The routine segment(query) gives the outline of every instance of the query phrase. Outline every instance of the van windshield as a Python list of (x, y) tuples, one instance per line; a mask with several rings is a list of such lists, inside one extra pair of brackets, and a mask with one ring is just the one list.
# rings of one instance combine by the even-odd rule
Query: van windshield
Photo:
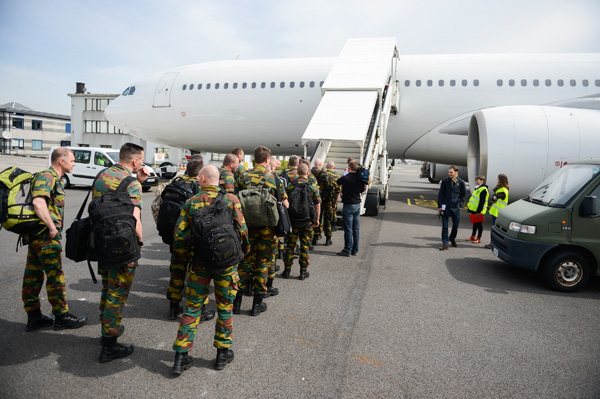
[(544, 205), (556, 207), (565, 207), (575, 195), (591, 180), (597, 176), (600, 172), (600, 165), (594, 164), (568, 164), (551, 175), (538, 186), (526, 199), (526, 200)]
[(119, 152), (108, 152), (106, 153), (113, 161), (114, 159), (115, 163), (119, 161)]

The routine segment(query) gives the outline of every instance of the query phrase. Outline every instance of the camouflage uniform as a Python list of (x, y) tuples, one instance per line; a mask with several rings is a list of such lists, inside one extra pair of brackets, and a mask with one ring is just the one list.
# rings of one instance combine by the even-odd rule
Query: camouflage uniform
[[(255, 296), (263, 296), (267, 290), (266, 285), (271, 263), (274, 265), (274, 250), (276, 247), (276, 239), (272, 227), (249, 227), (249, 233), (250, 251), (239, 265), (240, 285), (240, 291), (245, 289), (252, 276), (254, 292)], [(269, 173), (264, 165), (258, 165), (247, 173), (247, 177), (253, 186), (259, 185)], [(276, 177), (273, 175), (264, 182), (264, 187), (269, 189), (271, 194), (276, 198)], [(246, 181), (241, 181), (241, 189), (246, 189)], [(286, 193), (282, 191), (282, 200), (288, 199)]]
[[(118, 335), (122, 317), (122, 310), (127, 300), (134, 277), (134, 274), (137, 266), (137, 262), (132, 262), (113, 269), (106, 270), (100, 267), (98, 271), (102, 279), (102, 289), (99, 309), (101, 313), (102, 337), (113, 337)], [(123, 179), (132, 175), (128, 169), (120, 164), (116, 164), (102, 172), (97, 179), (92, 190), (92, 197), (95, 198), (112, 191), (115, 191)], [(134, 206), (138, 206), (141, 211), (142, 205), (142, 188), (140, 182), (135, 179), (127, 188), (127, 192)]]
[(335, 214), (337, 206), (337, 201), (341, 188), (337, 182), (339, 176), (332, 170), (325, 170), (321, 175), (319, 181), (321, 189), (322, 202), (321, 217), (321, 225), (326, 237), (331, 237), (332, 233), (332, 228), (335, 224), (336, 219)]
[(50, 237), (49, 231), (46, 227), (42, 232), (34, 236), (25, 238), (29, 243), (22, 288), (22, 298), (25, 310), (29, 312), (40, 308), (39, 296), (44, 280), (44, 275), (47, 275), (46, 287), (48, 299), (52, 306), (52, 313), (57, 316), (68, 313), (68, 306), (66, 300), (65, 279), (61, 261), (62, 246), (60, 241), (64, 215), (64, 206), (65, 196), (64, 187), (56, 171), (52, 167), (35, 175), (32, 185), (32, 198), (42, 197), (47, 200), (48, 208), (51, 218), (59, 233), (54, 238)]
[[(171, 264), (184, 267), (190, 262), (190, 271), (187, 278), (187, 302), (184, 314), (181, 319), (177, 337), (172, 348), (177, 352), (185, 353), (192, 349), (193, 343), (199, 322), (202, 309), (209, 290), (210, 279), (214, 279), (215, 296), (218, 312), (213, 345), (217, 348), (228, 348), (232, 342), (232, 304), (237, 292), (239, 279), (236, 264), (218, 273), (213, 274), (200, 265), (194, 264), (192, 258), (193, 254), (191, 236), (191, 223), (194, 214), (198, 209), (213, 203), (220, 191), (219, 187), (208, 185), (195, 196), (186, 202), (182, 210), (175, 236), (172, 253)], [(239, 201), (233, 194), (227, 194), (223, 199), (233, 211), (234, 224), (239, 232), (243, 250), (247, 253), (249, 251), (248, 232)]]
[(237, 185), (235, 177), (233, 173), (229, 168), (225, 167), (221, 167), (219, 170), (220, 178), (219, 182), (219, 186), (228, 193), (231, 193), (237, 195), (238, 191), (237, 190)]
[(234, 173), (234, 177), (236, 184), (236, 193), (240, 191), (242, 186), (242, 181), (243, 181), (246, 170), (242, 162), (240, 162), (238, 166), (238, 167)]
[[(294, 250), (297, 242), (300, 240), (300, 257), (299, 261), (301, 268), (301, 272), (306, 271), (309, 264), (309, 247), (311, 236), (311, 225), (306, 228), (293, 228), (292, 232), (286, 236), (286, 248), (284, 260), (285, 269), (289, 271), (292, 267), (294, 256)], [(298, 177), (298, 178), (289, 183), (287, 190), (288, 196), (295, 187), (300, 183), (308, 183), (315, 206), (321, 202), (318, 185), (314, 182), (310, 182), (306, 177)]]

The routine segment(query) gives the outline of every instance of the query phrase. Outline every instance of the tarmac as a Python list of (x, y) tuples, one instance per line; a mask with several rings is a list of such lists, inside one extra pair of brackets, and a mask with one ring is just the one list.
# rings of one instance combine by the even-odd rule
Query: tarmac
[[(276, 278), (274, 286), (280, 289), (280, 295), (267, 299), (268, 310), (257, 317), (250, 317), (251, 297), (244, 297), (241, 315), (234, 315), (233, 360), (223, 371), (215, 371), (214, 321), (200, 323), (192, 352), (194, 365), (177, 379), (172, 373), (174, 354), (172, 348), (179, 322), (168, 320), (169, 249), (158, 237), (150, 210), (155, 189), (143, 194), (142, 219), (145, 243), (123, 319), (126, 330), (118, 342), (134, 344), (133, 355), (104, 364), (98, 363), (100, 332), (98, 305), (101, 287), (93, 284), (86, 264), (63, 259), (70, 312), (88, 315), (88, 325), (76, 330), (55, 331), (51, 328), (25, 333), (26, 316), (20, 296), (27, 247), (15, 252), (17, 235), (3, 230), (0, 238), (0, 398), (267, 398), (600, 398), (600, 278), (595, 277), (584, 290), (569, 295), (548, 290), (538, 274), (516, 268), (496, 258), (489, 249), (463, 241), (471, 234), (471, 225), (463, 212), (456, 248), (440, 252), (441, 228), (435, 204), (438, 186), (419, 178), (419, 165), (397, 165), (392, 173), (389, 200), (377, 217), (361, 217), (360, 250), (357, 257), (336, 257), (343, 246), (343, 231), (333, 232), (333, 246), (324, 246), (324, 238), (310, 255), (309, 279), (298, 281), (299, 265), (295, 262), (290, 280)], [(65, 227), (71, 224), (88, 190), (80, 186), (66, 190)], [(47, 160), (0, 155), (0, 170), (13, 165), (34, 172), (47, 167)], [(46, 292), (41, 290), (42, 312), (51, 314)], [(484, 243), (489, 241), (490, 221), (484, 222)], [(211, 289), (209, 309), (216, 309)]]

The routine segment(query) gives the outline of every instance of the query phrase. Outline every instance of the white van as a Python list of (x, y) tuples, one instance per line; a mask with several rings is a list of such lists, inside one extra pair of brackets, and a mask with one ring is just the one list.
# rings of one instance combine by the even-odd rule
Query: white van
[[(66, 147), (73, 152), (75, 159), (75, 165), (71, 173), (65, 173), (62, 178), (65, 188), (75, 185), (91, 186), (95, 178), (100, 171), (117, 163), (119, 158), (119, 149), (88, 147)], [(144, 192), (148, 191), (152, 187), (158, 185), (158, 178), (152, 168), (148, 167), (151, 172), (147, 180), (141, 184)], [(53, 152), (56, 147), (51, 149), (50, 154)]]

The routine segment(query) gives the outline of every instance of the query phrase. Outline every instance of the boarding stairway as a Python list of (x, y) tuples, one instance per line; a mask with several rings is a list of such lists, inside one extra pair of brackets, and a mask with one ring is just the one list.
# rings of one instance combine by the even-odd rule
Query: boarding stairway
[(306, 153), (309, 146), (315, 146), (312, 159), (321, 159), (325, 166), (329, 160), (334, 162), (339, 173), (346, 167), (347, 158), (351, 156), (370, 171), (371, 183), (362, 198), (361, 214), (376, 215), (380, 206), (387, 199), (390, 168), (388, 167), (386, 134), (390, 114), (396, 114), (399, 102), (396, 73), (399, 56), (395, 38), (381, 38), (379, 39), (349, 39), (346, 43), (322, 86), (322, 99), (302, 137), (302, 143)]

